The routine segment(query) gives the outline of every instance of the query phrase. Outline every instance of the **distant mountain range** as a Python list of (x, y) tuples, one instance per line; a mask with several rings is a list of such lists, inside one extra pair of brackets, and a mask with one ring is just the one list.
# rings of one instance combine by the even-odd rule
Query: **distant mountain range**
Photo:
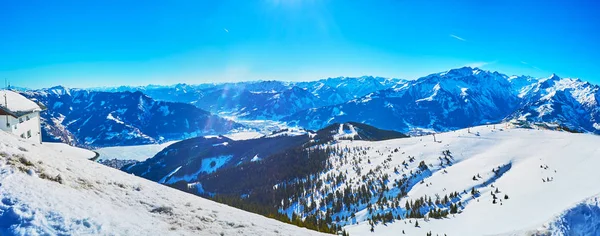
[(341, 77), (308, 82), (263, 81), (216, 84), (157, 86), (103, 88), (107, 91), (141, 91), (158, 100), (186, 102), (215, 113), (231, 115), (243, 119), (258, 119), (279, 120), (294, 126), (317, 130), (334, 123), (353, 121), (369, 124), (380, 128), (391, 129), (406, 133), (438, 132), (458, 129), (472, 126), (509, 120), (534, 123), (549, 127), (558, 127), (579, 132), (600, 133), (600, 109), (598, 105), (599, 90), (597, 86), (577, 79), (563, 78), (553, 75), (547, 78), (535, 78), (527, 76), (509, 76), (501, 73), (482, 70), (478, 68), (464, 67), (430, 75), (414, 80), (387, 79), (378, 77), (366, 77), (351, 78)]
[(261, 81), (215, 84), (204, 84), (196, 85), (178, 84), (171, 86), (159, 86), (155, 85), (141, 86), (124, 86), (113, 88), (97, 88), (93, 90), (112, 92), (120, 92), (127, 91), (131, 92), (140, 91), (157, 100), (190, 103), (200, 108), (214, 113), (231, 115), (245, 119), (263, 119), (276, 120), (303, 110), (342, 103), (352, 99), (360, 97), (379, 90), (390, 88), (404, 80), (365, 76), (356, 78), (345, 77), (331, 78), (315, 81), (303, 82)]
[(598, 101), (600, 90), (598, 86), (577, 79), (561, 78), (556, 75), (545, 78), (536, 78), (525, 76), (511, 76), (476, 68), (464, 67), (430, 75), (414, 80), (389, 79), (378, 77), (340, 77), (307, 82), (260, 81), (198, 85), (178, 84), (170, 86), (151, 85), (134, 87), (126, 86), (111, 88), (71, 89), (60, 87), (22, 92), (47, 104), (49, 109), (44, 114), (44, 140), (61, 140), (79, 145), (98, 146), (110, 146), (152, 143), (207, 134), (223, 134), (242, 126), (217, 116), (231, 116), (243, 120), (272, 120), (284, 122), (289, 125), (317, 131), (334, 123), (359, 122), (381, 128), (412, 134), (446, 131), (484, 124), (511, 121), (579, 132), (600, 133), (600, 108)]
[(281, 119), (291, 125), (295, 125), (311, 129), (317, 129), (335, 122), (357, 121), (383, 128), (412, 133), (420, 131), (432, 132), (437, 131), (446, 131), (478, 125), (510, 120), (544, 124), (548, 126), (555, 126), (574, 131), (600, 133), (600, 107), (598, 103), (600, 91), (598, 86), (575, 79), (561, 78), (555, 75), (540, 79), (524, 76), (509, 76), (496, 72), (485, 71), (477, 68), (464, 67), (430, 75), (419, 79), (398, 84), (391, 88), (371, 93), (344, 103), (313, 109), (308, 109)]
[(147, 144), (173, 140), (179, 140), (209, 134), (224, 133), (243, 126), (234, 122), (219, 117), (189, 104), (157, 101), (140, 92), (120, 92), (110, 93), (67, 88), (59, 86), (53, 88), (23, 92), (25, 96), (36, 99), (47, 106), (48, 110), (42, 113), (42, 132), (44, 141), (57, 141), (64, 142), (79, 146), (94, 147)]

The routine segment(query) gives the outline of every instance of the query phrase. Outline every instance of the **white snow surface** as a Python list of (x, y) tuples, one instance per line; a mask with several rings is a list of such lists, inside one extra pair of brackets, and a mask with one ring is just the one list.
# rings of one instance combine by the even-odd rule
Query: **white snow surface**
[(119, 160), (130, 160), (143, 161), (154, 156), (159, 152), (170, 145), (179, 141), (172, 141), (159, 144), (138, 145), (134, 146), (121, 146), (101, 148), (96, 150), (100, 155), (100, 160), (118, 159)]
[(23, 112), (36, 111), (40, 111), (41, 109), (39, 105), (23, 96), (18, 93), (12, 91), (6, 90), (0, 90), (0, 105), (7, 108), (13, 112)]
[[(400, 206), (404, 206), (407, 199), (416, 199), (425, 195), (429, 196), (444, 195), (456, 191), (461, 193), (466, 190), (467, 194), (461, 195), (464, 207), (459, 214), (450, 215), (445, 219), (419, 220), (420, 227), (414, 227), (414, 221), (402, 220), (384, 225), (380, 223), (375, 226), (375, 234), (371, 233), (367, 218), (366, 206), (356, 212), (356, 223), (343, 227), (352, 235), (397, 235), (404, 230), (407, 235), (424, 235), (430, 231), (435, 235), (527, 235), (531, 232), (550, 227), (551, 232), (559, 232), (547, 225), (557, 225), (548, 222), (555, 217), (568, 214), (568, 208), (584, 200), (600, 193), (600, 172), (598, 168), (600, 164), (600, 136), (595, 135), (531, 129), (514, 129), (505, 124), (482, 126), (435, 135), (437, 142), (433, 142), (433, 135), (375, 142), (343, 140), (335, 144), (342, 148), (369, 147), (366, 154), (370, 159), (371, 165), (364, 161), (360, 164), (364, 173), (386, 166), (398, 166), (410, 156), (414, 156), (416, 160), (408, 165), (406, 170), (396, 173), (390, 168), (384, 168), (383, 173), (390, 174), (389, 188), (394, 189), (394, 180), (401, 177), (402, 173), (415, 169), (420, 161), (424, 161), (432, 172), (431, 176), (422, 176), (424, 184), (417, 183), (400, 202)], [(348, 186), (356, 187), (361, 183), (352, 163), (339, 161), (336, 157), (330, 157), (334, 169), (320, 175), (322, 179), (329, 174), (345, 173), (348, 180), (336, 187), (327, 185), (329, 188), (342, 189)], [(566, 217), (570, 225), (583, 225), (579, 221), (597, 217), (594, 223), (599, 224), (600, 212), (592, 216), (588, 213), (580, 217)], [(441, 167), (439, 158), (443, 150), (450, 150), (453, 154), (453, 165)], [(510, 163), (510, 168), (491, 183), (494, 187), (482, 183), (494, 177), (493, 169)], [(497, 187), (500, 191), (499, 196), (501, 200), (505, 194), (510, 198), (492, 205), (492, 193)], [(473, 187), (477, 187), (482, 195), (473, 200), (468, 192)], [(323, 196), (314, 195), (315, 202), (320, 202)], [(581, 234), (566, 233), (561, 235), (595, 235), (586, 233)], [(483, 176), (475, 181), (471, 178), (476, 175)], [(384, 164), (389, 154), (392, 160)], [(299, 209), (286, 209), (288, 213)], [(400, 152), (391, 152), (397, 147)]]
[(512, 234), (514, 235), (518, 234), (531, 235), (557, 235), (561, 236), (570, 235), (600, 235), (600, 194), (599, 194), (574, 205), (538, 228), (529, 230), (525, 230), (518, 232)]
[(264, 135), (260, 133), (255, 131), (245, 131), (241, 132), (233, 132), (228, 134), (222, 135), (233, 140), (239, 141), (240, 140), (245, 140), (259, 138), (263, 136)]
[[(340, 124), (338, 129), (338, 133), (334, 135), (333, 134), (334, 139), (350, 139), (354, 138), (359, 135), (358, 134), (353, 125), (352, 125), (348, 123), (344, 124)], [(344, 129), (345, 124), (347, 127), (348, 125), (348, 129)]]
[(288, 127), (286, 131), (279, 131), (273, 134), (266, 135), (265, 137), (272, 138), (272, 137), (287, 136), (299, 136), (308, 134), (309, 132), (301, 128), (292, 127)]
[[(12, 135), (0, 131), (0, 235), (319, 235), (319, 233), (300, 228), (220, 204), (158, 184), (82, 158), (62, 153), (44, 145), (34, 144), (23, 141)], [(60, 176), (61, 182), (48, 179)]]
[(64, 155), (88, 159), (95, 157), (96, 154), (92, 151), (87, 149), (76, 147), (74, 147), (64, 143), (56, 143), (46, 142), (42, 144), (43, 147), (47, 147)]

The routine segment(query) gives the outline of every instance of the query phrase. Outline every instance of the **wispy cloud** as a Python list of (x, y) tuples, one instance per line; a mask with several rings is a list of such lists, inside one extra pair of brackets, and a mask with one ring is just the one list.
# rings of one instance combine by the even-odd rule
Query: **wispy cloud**
[(534, 69), (542, 71), (541, 70), (541, 69), (533, 65), (528, 63), (529, 62), (521, 61), (520, 62), (525, 65)]
[(463, 66), (475, 68), (480, 68), (484, 67), (488, 65), (494, 64), (498, 61), (484, 62), (486, 61), (482, 61), (478, 62), (473, 62), (465, 65)]
[(467, 64), (465, 66), (474, 68), (478, 67), (476, 68), (480, 68), (484, 66), (490, 64), (487, 62), (475, 62)]
[(224, 31), (227, 33), (229, 33), (229, 30), (226, 28), (224, 28)]
[(449, 36), (458, 40), (462, 41), (466, 41), (464, 38), (457, 36), (453, 34), (450, 34)]

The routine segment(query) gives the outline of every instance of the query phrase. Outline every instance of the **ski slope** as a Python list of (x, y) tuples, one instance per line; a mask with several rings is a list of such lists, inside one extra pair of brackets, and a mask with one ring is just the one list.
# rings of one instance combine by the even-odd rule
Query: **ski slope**
[(46, 147), (65, 155), (72, 157), (77, 157), (81, 158), (88, 159), (92, 158), (96, 156), (96, 153), (87, 149), (75, 147), (64, 143), (63, 143), (44, 142), (41, 146)]
[[(364, 204), (354, 212), (357, 216), (344, 227), (351, 235), (398, 235), (403, 231), (408, 235), (424, 235), (429, 232), (442, 235), (527, 235), (533, 232), (550, 232), (554, 235), (599, 235), (598, 227), (586, 227), (573, 234), (570, 230), (582, 225), (600, 225), (598, 220), (588, 220), (592, 218), (600, 219), (600, 210), (591, 210), (579, 217), (570, 217), (569, 211), (577, 211), (579, 206), (599, 208), (597, 202), (592, 199), (600, 194), (600, 145), (600, 136), (543, 130), (510, 128), (507, 124), (476, 127), (435, 135), (436, 143), (432, 135), (375, 142), (363, 141), (339, 141), (336, 145), (347, 150), (356, 147), (365, 150), (370, 163), (364, 160), (358, 165), (363, 175), (372, 170), (376, 173), (391, 175), (387, 185), (390, 190), (384, 194), (388, 197), (397, 196), (393, 184), (395, 179), (401, 178), (402, 174), (413, 173), (421, 161), (428, 165), (428, 172), (416, 177), (415, 183), (399, 205), (404, 206), (407, 199), (416, 199), (422, 196), (445, 195), (455, 191), (460, 193), (460, 201), (463, 205), (458, 214), (451, 214), (445, 219), (419, 219), (419, 227), (415, 227), (415, 220), (397, 220), (392, 223), (375, 225), (373, 234), (367, 221), (369, 214)], [(347, 180), (338, 186), (324, 185), (334, 190), (349, 187), (355, 188), (362, 184), (353, 161), (343, 161), (338, 157), (331, 157), (334, 168), (320, 177), (330, 174), (346, 173)], [(446, 149), (452, 152), (452, 165), (440, 165), (442, 154)], [(402, 164), (410, 156), (414, 157), (415, 161), (402, 168)], [(314, 193), (315, 202), (321, 201), (325, 197)], [(474, 188), (480, 193), (476, 198), (469, 191)], [(493, 203), (492, 192), (499, 196), (497, 202)], [(400, 209), (392, 211), (403, 216), (405, 212)], [(292, 208), (287, 212), (297, 212), (301, 209)], [(401, 169), (395, 174), (393, 166)], [(359, 154), (347, 151), (350, 156)], [(503, 199), (506, 194), (510, 199)]]
[(300, 228), (226, 206), (155, 183), (88, 160), (77, 155), (72, 156), (66, 151), (61, 152), (45, 145), (29, 143), (4, 132), (0, 132), (0, 235), (237, 235), (319, 235), (319, 233)]

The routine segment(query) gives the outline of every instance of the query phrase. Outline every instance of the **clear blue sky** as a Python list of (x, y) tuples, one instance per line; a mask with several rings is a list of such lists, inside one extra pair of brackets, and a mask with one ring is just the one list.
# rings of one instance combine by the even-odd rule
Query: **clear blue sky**
[(15, 85), (36, 88), (61, 84), (73, 87), (155, 84), (194, 83), (271, 79), (291, 81), (314, 80), (327, 77), (371, 75), (412, 79), (432, 73), (466, 65), (473, 65), (510, 74), (525, 74), (542, 77), (555, 73), (564, 77), (576, 77), (600, 84), (600, 5), (599, 1), (536, 0), (420, 1), (388, 0), (373, 1), (311, 0), (128, 1), (116, 0), (90, 1), (2, 0), (0, 4), (0, 78), (8, 78)]

